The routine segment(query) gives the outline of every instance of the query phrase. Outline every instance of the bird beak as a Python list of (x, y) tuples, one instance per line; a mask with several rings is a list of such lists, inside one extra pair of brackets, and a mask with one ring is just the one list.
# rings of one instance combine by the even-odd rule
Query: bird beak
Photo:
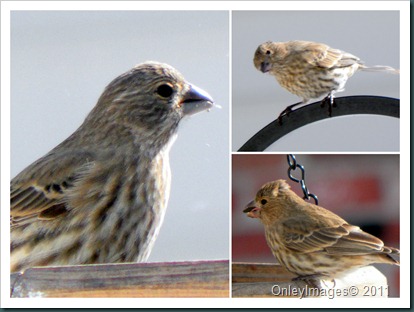
[(185, 95), (183, 100), (180, 104), (183, 108), (184, 115), (192, 115), (212, 108), (214, 102), (210, 95), (205, 91), (195, 86), (190, 84), (190, 89)]
[(261, 62), (260, 67), (260, 71), (264, 73), (266, 73), (270, 71), (271, 67), (271, 63), (266, 61), (262, 61), (264, 62)]
[(259, 218), (260, 216), (260, 208), (256, 207), (256, 205), (255, 200), (252, 200), (252, 201), (248, 203), (243, 211), (243, 212), (248, 214), (246, 215), (251, 218)]

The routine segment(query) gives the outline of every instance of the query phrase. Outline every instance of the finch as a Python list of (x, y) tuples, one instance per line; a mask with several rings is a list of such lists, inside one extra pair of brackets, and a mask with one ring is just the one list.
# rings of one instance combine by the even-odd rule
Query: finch
[(287, 107), (280, 115), (288, 114), (294, 106), (307, 103), (311, 99), (322, 97), (329, 97), (332, 106), (334, 93), (343, 91), (348, 78), (352, 76), (358, 70), (399, 74), (399, 70), (393, 68), (388, 66), (382, 66), (366, 67), (359, 58), (349, 53), (336, 49), (331, 48), (326, 44), (304, 41), (273, 42), (269, 41), (258, 46), (254, 55), (254, 65), (259, 71), (273, 75), (281, 86), (290, 92), (302, 98), (301, 102)]
[(247, 205), (243, 212), (252, 218), (257, 218), (264, 224), (266, 240), (273, 254), (283, 267), (292, 273), (298, 275), (298, 279), (317, 278), (334, 278), (348, 270), (376, 263), (385, 263), (399, 265), (398, 261), (392, 258), (391, 254), (399, 255), (399, 249), (385, 246), (381, 240), (363, 231), (357, 226), (351, 225), (337, 215), (319, 206), (307, 202), (293, 192), (284, 179), (267, 183), (258, 191), (254, 200)]
[(207, 93), (186, 81), (178, 71), (169, 65), (156, 62), (147, 62), (138, 65), (113, 80), (105, 89), (94, 107), (80, 127), (63, 142), (19, 173), (11, 182), (11, 208), (10, 212), (11, 236), (11, 272), (20, 271), (33, 266), (67, 265), (146, 261), (157, 237), (165, 213), (170, 190), (170, 177), (169, 152), (181, 120), (186, 116), (210, 109), (214, 102)]

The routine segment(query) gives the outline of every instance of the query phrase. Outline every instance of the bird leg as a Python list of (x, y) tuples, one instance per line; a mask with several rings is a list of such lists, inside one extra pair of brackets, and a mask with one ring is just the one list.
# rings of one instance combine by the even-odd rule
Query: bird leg
[(337, 104), (335, 102), (333, 92), (330, 92), (321, 102), (321, 107), (324, 107), (326, 102), (327, 104), (328, 102), (328, 111), (329, 117), (332, 117), (332, 111), (333, 107), (337, 107)]
[(278, 119), (280, 125), (282, 125), (282, 118), (283, 116), (287, 116), (292, 112), (292, 108), (299, 105), (304, 104), (304, 102), (302, 101), (288, 106), (280, 113), (277, 119)]

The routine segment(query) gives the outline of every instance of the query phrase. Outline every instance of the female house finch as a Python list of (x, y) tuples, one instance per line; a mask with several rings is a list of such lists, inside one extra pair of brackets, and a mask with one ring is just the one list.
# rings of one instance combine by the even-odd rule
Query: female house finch
[(333, 97), (334, 93), (343, 91), (348, 78), (352, 76), (357, 70), (394, 73), (399, 75), (399, 70), (386, 66), (379, 66), (369, 67), (365, 66), (359, 58), (346, 52), (336, 49), (331, 48), (325, 44), (305, 41), (273, 42), (269, 41), (260, 45), (255, 52), (254, 57), (254, 66), (263, 73), (269, 72), (271, 75), (275, 76), (279, 84), (290, 92), (302, 98), (302, 102), (288, 106), (280, 115), (288, 114), (294, 106), (307, 103), (311, 99), (315, 99), (324, 96), (330, 97), (330, 104), (333, 105)]
[(31, 266), (146, 261), (159, 231), (165, 212), (170, 189), (169, 149), (175, 138), (178, 126), (183, 117), (211, 108), (214, 102), (208, 94), (187, 82), (177, 70), (168, 65), (155, 62), (147, 62), (138, 65), (115, 79), (107, 86), (96, 105), (79, 128), (68, 138), (44, 156), (26, 168), (11, 181), (11, 271), (23, 270)]
[(375, 263), (385, 263), (399, 265), (399, 262), (393, 259), (389, 254), (399, 254), (399, 250), (391, 247), (386, 247), (381, 240), (363, 231), (359, 227), (351, 225), (335, 214), (323, 208), (305, 201), (293, 192), (285, 180), (277, 180), (266, 184), (258, 191), (255, 200), (249, 203), (244, 211), (250, 218), (259, 218), (264, 225), (267, 243), (273, 254), (287, 270), (303, 279), (319, 277), (324, 277), (334, 278), (341, 273), (351, 269), (360, 267)]

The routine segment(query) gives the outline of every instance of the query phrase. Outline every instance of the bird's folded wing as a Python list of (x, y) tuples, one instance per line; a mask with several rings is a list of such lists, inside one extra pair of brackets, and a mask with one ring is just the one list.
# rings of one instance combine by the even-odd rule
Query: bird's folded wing
[(24, 170), (11, 181), (10, 205), (10, 218), (11, 226), (18, 226), (23, 224), (27, 221), (36, 218), (47, 220), (55, 218), (67, 212), (68, 208), (66, 204), (66, 196), (68, 192), (73, 186), (75, 181), (89, 170), (93, 164), (91, 160), (91, 154), (83, 152), (77, 153), (72, 152), (49, 155), (45, 156)]
[(289, 219), (287, 222), (284, 222), (284, 243), (287, 248), (304, 253), (321, 251), (325, 251), (332, 254), (354, 255), (381, 252), (384, 246), (382, 241), (375, 237), (369, 234), (364, 232), (357, 227), (345, 223), (341, 225), (336, 226), (315, 228), (314, 224), (309, 223), (308, 225), (306, 221), (292, 223)]
[(310, 64), (316, 66), (318, 66), (326, 68), (330, 68), (334, 66), (338, 61), (341, 57), (341, 51), (334, 49), (330, 49), (327, 45), (314, 43), (308, 43), (303, 49), (300, 53), (304, 60)]
[(363, 231), (359, 227), (350, 225), (343, 225), (349, 232), (349, 234), (340, 238), (335, 245), (326, 248), (326, 252), (333, 254), (353, 255), (373, 253), (382, 252), (384, 248), (384, 245), (382, 241), (374, 236)]
[(342, 53), (341, 59), (338, 62), (335, 67), (337, 68), (342, 67), (346, 67), (351, 66), (357, 63), (357, 64), (362, 65), (363, 63), (359, 58), (349, 53), (341, 51)]
[(338, 68), (347, 67), (352, 65), (356, 63), (361, 63), (359, 58), (349, 53), (347, 53), (337, 49), (329, 48), (328, 46), (320, 44), (311, 44), (303, 51), (302, 55), (305, 60), (312, 65), (318, 66), (324, 68)]

